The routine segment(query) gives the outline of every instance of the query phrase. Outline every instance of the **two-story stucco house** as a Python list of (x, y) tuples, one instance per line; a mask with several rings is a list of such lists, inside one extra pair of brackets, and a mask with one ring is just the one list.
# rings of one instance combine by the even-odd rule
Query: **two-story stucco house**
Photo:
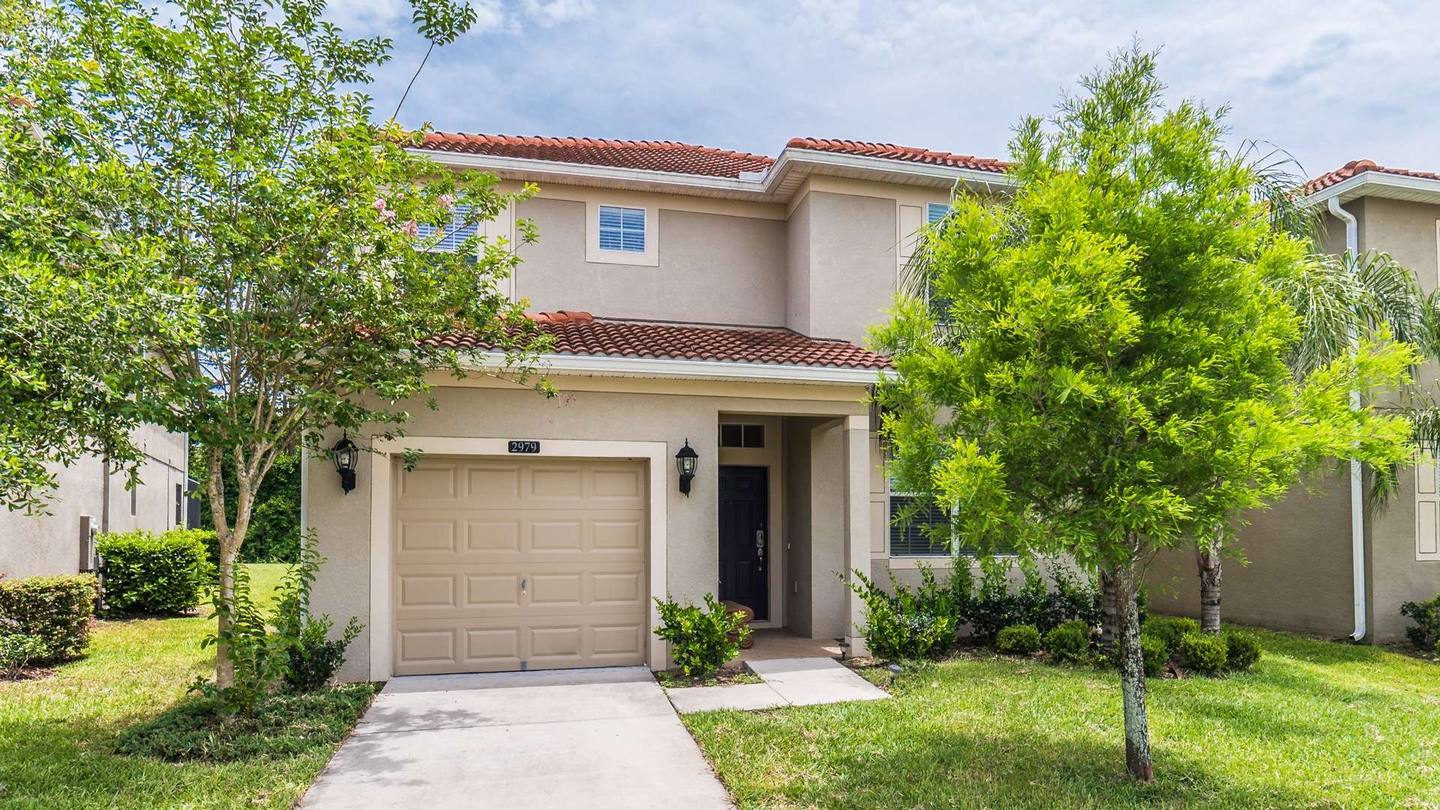
[(94, 536), (99, 533), (138, 530), (160, 532), (187, 525), (192, 518), (188, 471), (188, 443), (185, 434), (171, 433), (151, 424), (138, 428), (132, 438), (144, 453), (138, 486), (128, 487), (125, 474), (110, 470), (99, 456), (84, 456), (68, 466), (55, 468), (57, 488), (48, 494), (45, 513), (30, 515), (0, 509), (0, 576), (17, 577), (64, 574), (93, 570), (96, 562)]
[[(1440, 485), (1434, 460), (1399, 470), (1398, 492), (1373, 509), (1368, 507), (1365, 492), (1369, 482), (1352, 472), (1327, 475), (1308, 491), (1298, 491), (1268, 511), (1256, 513), (1238, 539), (1249, 564), (1225, 563), (1221, 615), (1230, 620), (1338, 637), (1345, 636), (1384, 643), (1402, 639), (1407, 621), (1398, 612), (1403, 601), (1428, 599), (1440, 592)], [(1422, 289), (1429, 294), (1440, 287), (1440, 174), (1387, 168), (1368, 161), (1356, 161), (1314, 179), (1302, 189), (1306, 201), (1323, 211), (1327, 250), (1334, 253), (1384, 251), (1415, 272)], [(1151, 604), (1162, 611), (1199, 615), (1199, 596), (1194, 553), (1170, 553), (1157, 558), (1150, 572)], [(1437, 393), (1435, 366), (1428, 364), (1417, 371), (1419, 381), (1431, 394)]]
[[(886, 361), (861, 347), (868, 327), (884, 318), (918, 227), (944, 214), (952, 187), (1003, 192), (1005, 166), (997, 161), (883, 144), (795, 139), (776, 158), (668, 142), (430, 134), (419, 148), (451, 170), (495, 172), (509, 187), (533, 180), (540, 193), (486, 226), (486, 236), (511, 236), (517, 216), (535, 221), (540, 242), (519, 248), (523, 261), (509, 286), (557, 341), (543, 366), (560, 393), (553, 401), (493, 377), (436, 378), (438, 411), (416, 406), (404, 440), (376, 443), (360, 460), (355, 491), (343, 493), (327, 458), (309, 457), (305, 466), (303, 517), (329, 561), (317, 581), (313, 608), (339, 618), (358, 616), (367, 627), (350, 652), (346, 677), (637, 664), (664, 668), (667, 651), (653, 635), (656, 596), (697, 602), (708, 592), (752, 607), (757, 627), (783, 628), (802, 638), (841, 640), (860, 653), (861, 604), (846, 585), (852, 570), (910, 575), (923, 555), (945, 564), (948, 549), (931, 549), (921, 534), (890, 527), (890, 494), (866, 397)], [(687, 446), (696, 455), (693, 480), (681, 475), (676, 459)], [(419, 465), (407, 470), (398, 459), (406, 447), (425, 451)], [(477, 347), (477, 369), (494, 361)]]

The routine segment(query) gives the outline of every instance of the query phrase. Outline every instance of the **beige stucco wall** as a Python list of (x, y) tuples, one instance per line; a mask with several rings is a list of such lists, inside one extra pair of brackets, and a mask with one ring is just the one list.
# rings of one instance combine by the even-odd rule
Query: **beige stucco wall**
[[(1268, 510), (1249, 513), (1250, 524), (1241, 530), (1236, 544), (1248, 562), (1228, 558), (1223, 562), (1222, 609), (1223, 620), (1336, 637), (1347, 635), (1353, 628), (1349, 494), (1348, 471), (1324, 473), (1307, 488), (1300, 488)], [(1152, 562), (1147, 580), (1151, 608), (1156, 612), (1199, 616), (1199, 583), (1193, 547), (1162, 552)]]
[(785, 326), (786, 223), (782, 220), (658, 208), (658, 266), (587, 262), (585, 241), (596, 237), (586, 232), (586, 203), (581, 201), (537, 197), (518, 206), (518, 215), (533, 220), (541, 234), (538, 242), (518, 248), (522, 263), (514, 277), (516, 296), (530, 299), (533, 309), (544, 311), (565, 309), (587, 311), (608, 317), (765, 326)]
[(881, 322), (893, 299), (897, 274), (896, 243), (895, 239), (897, 208), (895, 199), (812, 191), (809, 195), (809, 269), (806, 287), (809, 304), (809, 334), (815, 337), (843, 339), (864, 345), (870, 325)]
[[(30, 516), (0, 509), (0, 574), (13, 577), (73, 573), (80, 569), (80, 535), (83, 517), (89, 516), (91, 526), (97, 531), (108, 529), (116, 532), (143, 529), (159, 532), (175, 527), (174, 486), (186, 484), (186, 448), (184, 436), (145, 426), (136, 432), (135, 440), (147, 455), (140, 468), (141, 484), (132, 491), (126, 488), (126, 476), (118, 473), (106, 476), (100, 458), (87, 455), (68, 467), (56, 469), (58, 486), (48, 500), (47, 514)], [(109, 491), (108, 515), (103, 501), (107, 486)]]
[[(438, 410), (416, 406), (406, 432), (412, 436), (518, 438), (548, 440), (664, 441), (670, 458), (687, 438), (701, 458), (690, 497), (679, 493), (673, 463), (665, 472), (668, 520), (666, 579), (670, 596), (695, 602), (716, 589), (718, 568), (718, 440), (716, 427), (722, 414), (753, 413), (812, 416), (863, 413), (863, 387), (784, 385), (753, 383), (666, 383), (660, 381), (556, 377), (561, 395), (548, 401), (529, 391), (483, 379), (458, 387), (451, 382), (435, 391)], [(305, 523), (317, 531), (321, 553), (328, 558), (315, 585), (314, 609), (331, 615), (341, 626), (350, 616), (369, 622), (371, 510), (368, 484), (374, 457), (364, 455), (357, 471), (359, 486), (349, 495), (342, 494), (327, 459), (308, 458)], [(843, 585), (835, 578), (835, 588), (817, 594), (819, 608), (839, 614), (833, 619), (816, 619), (812, 628), (843, 635)], [(370, 639), (362, 633), (350, 650), (342, 677), (366, 678)], [(816, 567), (823, 558), (831, 571), (841, 569), (822, 548), (829, 543), (843, 547), (843, 535), (829, 531), (816, 537)], [(838, 446), (829, 446), (821, 436), (817, 469), (844, 469)], [(839, 481), (825, 485), (841, 498)], [(793, 516), (796, 510), (789, 501), (784, 514)], [(841, 593), (841, 602), (832, 605), (832, 593)], [(803, 601), (789, 594), (787, 606)], [(793, 532), (793, 517), (787, 521), (787, 533)]]

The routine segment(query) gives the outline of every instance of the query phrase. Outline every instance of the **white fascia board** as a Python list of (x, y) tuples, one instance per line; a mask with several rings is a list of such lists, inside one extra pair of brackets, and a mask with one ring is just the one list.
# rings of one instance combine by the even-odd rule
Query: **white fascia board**
[(763, 194), (763, 180), (736, 179), (651, 170), (591, 165), (545, 160), (448, 152), (411, 147), (407, 147), (407, 152), (426, 157), (444, 166), (509, 171), (528, 176), (546, 174), (583, 177), (595, 179), (649, 183), (660, 185), (721, 190), (733, 192)]
[(1307, 196), (1302, 201), (1306, 206), (1325, 205), (1330, 198), (1339, 198), (1342, 202), (1368, 195), (1372, 191), (1372, 187), (1379, 187), (1433, 195), (1440, 203), (1440, 180), (1422, 178), (1371, 171), (1366, 171)]
[(899, 174), (958, 181), (971, 185), (1013, 187), (1015, 183), (1007, 174), (957, 167), (918, 163), (872, 156), (848, 154), (797, 148), (786, 148), (767, 177), (780, 177), (787, 166), (792, 163), (820, 165), (859, 170), (866, 170), (890, 174)]
[(763, 176), (755, 179), (740, 179), (533, 159), (449, 152), (407, 146), (407, 151), (450, 167), (507, 171), (528, 176), (555, 175), (650, 184), (685, 189), (707, 189), (765, 197), (774, 193), (775, 188), (792, 167), (824, 166), (939, 179), (975, 186), (1013, 187), (1014, 183), (1006, 174), (955, 167), (916, 163), (870, 156), (850, 155), (816, 150), (787, 148)]
[[(545, 372), (581, 374), (600, 376), (618, 376), (822, 384), (843, 384), (874, 385), (893, 372), (889, 370), (735, 362), (551, 354), (538, 357), (538, 367)], [(470, 366), (491, 371), (506, 367), (506, 355), (497, 352), (477, 352), (470, 355)]]

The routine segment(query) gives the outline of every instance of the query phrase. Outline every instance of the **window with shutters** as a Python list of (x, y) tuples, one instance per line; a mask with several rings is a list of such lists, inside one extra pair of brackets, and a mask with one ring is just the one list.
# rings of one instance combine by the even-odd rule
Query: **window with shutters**
[(618, 251), (636, 253), (644, 253), (646, 244), (646, 209), (601, 205), (599, 209), (599, 249), (606, 251)]
[(945, 203), (928, 203), (926, 209), (927, 217), (927, 223), (932, 225), (943, 220), (950, 210), (949, 204)]
[(890, 557), (936, 556), (947, 557), (952, 553), (953, 541), (950, 536), (950, 521), (944, 511), (932, 503), (923, 503), (923, 499), (911, 494), (892, 492), (889, 499), (890, 515), (889, 531)]

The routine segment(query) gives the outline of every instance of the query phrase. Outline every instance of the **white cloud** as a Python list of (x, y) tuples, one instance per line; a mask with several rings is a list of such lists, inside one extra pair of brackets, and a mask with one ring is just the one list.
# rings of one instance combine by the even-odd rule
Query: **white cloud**
[(583, 19), (595, 13), (595, 5), (589, 0), (524, 0), (523, 5), (526, 15), (541, 25), (547, 27)]
[[(428, 119), (445, 129), (677, 139), (775, 154), (789, 136), (808, 135), (884, 140), (985, 155), (1003, 154), (1013, 123), (1026, 113), (1047, 113), (1077, 79), (1136, 36), (1148, 47), (1164, 47), (1159, 65), (1173, 95), (1230, 104), (1234, 136), (1268, 139), (1294, 152), (1312, 174), (1361, 156), (1398, 166), (1440, 169), (1440, 39), (1440, 8), (1365, 0), (1288, 0), (1186, 4), (1117, 0), (1082, 5), (1038, 0), (975, 0), (878, 2), (806, 0), (796, 5), (762, 2), (677, 3), (607, 0), (601, 13), (591, 0), (488, 0), (486, 30), (436, 53), (406, 105), (406, 120)], [(340, 6), (361, 23), (383, 20), (403, 49), (378, 75), (377, 106), (398, 92), (418, 61), (417, 43), (403, 39), (409, 13), (407, 0), (342, 0)]]

